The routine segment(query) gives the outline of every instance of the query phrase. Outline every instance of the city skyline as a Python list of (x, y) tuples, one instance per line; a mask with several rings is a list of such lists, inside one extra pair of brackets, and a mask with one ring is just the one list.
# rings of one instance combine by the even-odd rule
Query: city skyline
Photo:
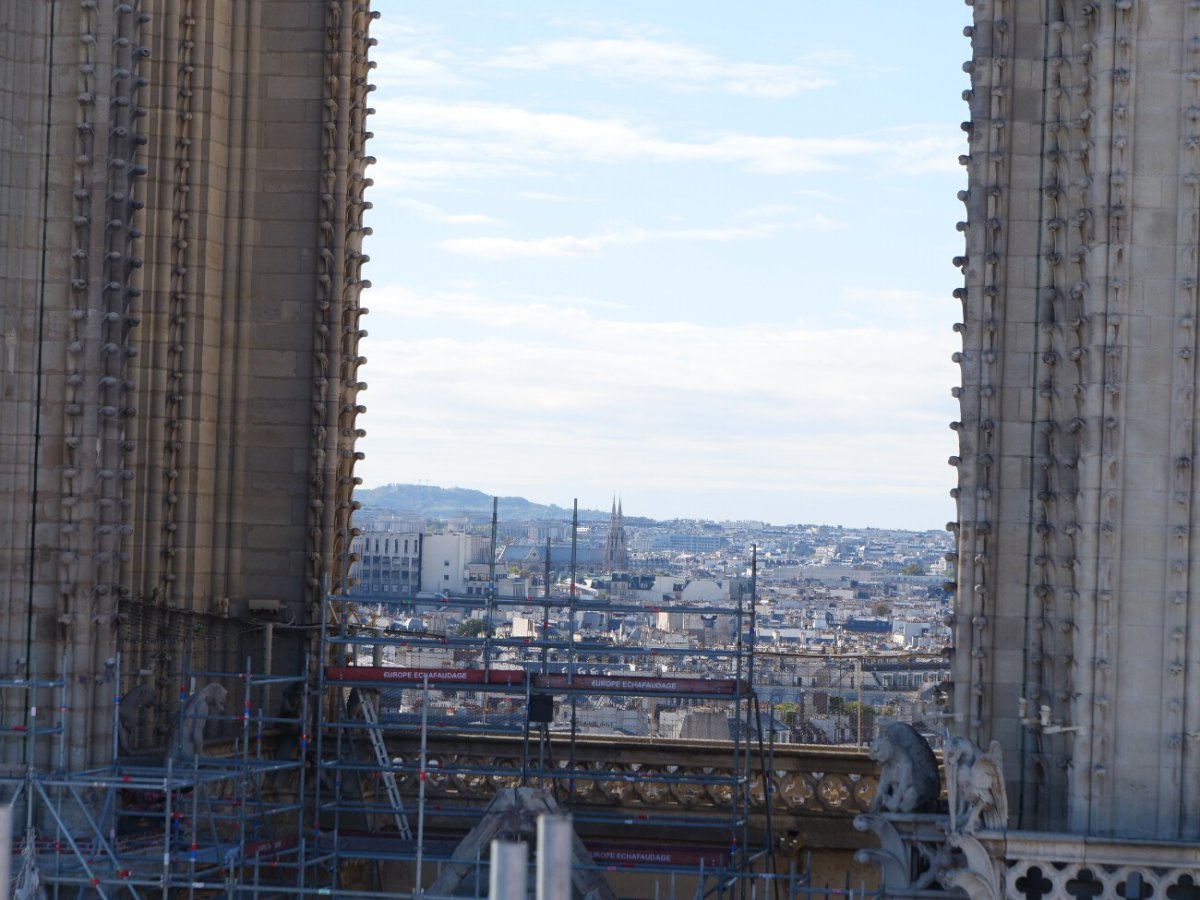
[(732, 21), (714, 4), (608, 5), (601, 17), (579, 5), (507, 4), (504, 10), (416, 2), (385, 12), (372, 33), (378, 38), (370, 219), (367, 368), (365, 459), (357, 469), (367, 486), (417, 481), (605, 508), (616, 490), (632, 515), (933, 528), (952, 518), (953, 399), (957, 271), (949, 261), (962, 250), (957, 192), (965, 186), (961, 63), (970, 51), (961, 34), (969, 9), (900, 10), (870, 2), (851, 19), (813, 4), (764, 4)]

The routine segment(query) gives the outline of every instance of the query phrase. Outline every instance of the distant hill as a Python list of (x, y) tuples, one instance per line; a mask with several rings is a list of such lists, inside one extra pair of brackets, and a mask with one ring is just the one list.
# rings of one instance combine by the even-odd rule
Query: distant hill
[[(416, 511), (427, 518), (442, 519), (469, 513), (492, 514), (493, 496), (477, 490), (460, 488), (444, 488), (430, 485), (390, 484), (374, 488), (356, 488), (353, 497), (364, 505), (399, 511), (404, 510)], [(521, 497), (499, 497), (498, 514), (501, 520), (545, 519), (570, 520), (573, 510), (556, 505), (537, 504)], [(579, 515), (581, 521), (607, 521), (610, 517), (610, 511), (580, 508)]]

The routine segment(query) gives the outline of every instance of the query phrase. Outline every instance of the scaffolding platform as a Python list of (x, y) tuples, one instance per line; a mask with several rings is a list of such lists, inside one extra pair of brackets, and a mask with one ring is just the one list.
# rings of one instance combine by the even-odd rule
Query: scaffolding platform
[[(18, 692), (27, 717), (0, 732), (0, 740), (23, 741), (31, 764), (0, 769), (0, 791), (18, 807), (16, 849), (48, 890), (82, 897), (216, 895), (247, 898), (296, 896), (419, 897), (452, 867), (464, 890), (471, 878), (486, 884), (487, 852), (461, 849), (498, 797), (523, 792), (545, 798), (543, 806), (570, 814), (579, 842), (574, 858), (585, 880), (599, 891), (605, 878), (647, 877), (668, 896), (676, 897), (676, 876), (714, 896), (734, 896), (770, 868), (750, 839), (751, 793), (766, 763), (751, 745), (755, 713), (753, 602), (738, 598), (726, 605), (608, 604), (572, 596), (509, 601), (491, 596), (440, 597), (435, 607), (463, 611), (484, 624), (477, 633), (396, 633), (369, 626), (352, 597), (327, 596), (307, 657), (291, 676), (270, 675), (272, 629), (165, 613), (141, 611), (145, 633), (176, 627), (183, 652), (169, 658), (144, 657), (137, 671), (122, 675), (119, 658), (112, 672), (112, 765), (71, 770), (67, 763), (72, 685), (63, 677), (0, 680), (0, 691)], [(716, 732), (699, 737), (711, 762), (614, 767), (596, 741), (597, 734), (643, 735), (693, 718)], [(597, 610), (631, 616), (697, 617), (712, 633), (697, 645), (604, 642), (576, 626)], [(262, 644), (258, 668), (249, 656), (238, 671), (191, 671), (186, 664), (190, 650), (212, 642), (212, 634), (250, 634)], [(539, 637), (514, 637), (495, 628), (515, 609), (541, 618)], [(445, 750), (478, 735), (504, 743), (506, 756), (455, 756)], [(229, 697), (202, 715), (184, 712), (214, 683)], [(167, 741), (166, 711), (179, 708)], [(206, 662), (234, 658), (224, 647)], [(139, 715), (143, 705), (159, 710), (154, 717)], [(439, 737), (439, 759), (427, 746)]]
[[(762, 851), (750, 846), (747, 809), (755, 763), (748, 735), (753, 735), (753, 603), (737, 599), (725, 605), (610, 604), (568, 596), (524, 600), (444, 595), (411, 605), (432, 620), (452, 623), (458, 615), (484, 622), (475, 634), (457, 633), (445, 625), (393, 631), (370, 625), (350, 597), (329, 597), (320, 676), (324, 715), (317, 746), (318, 814), (325, 832), (320, 845), (334, 873), (354, 870), (355, 861), (407, 863), (409, 884), (441, 884), (453, 840), (478, 826), (494, 790), (538, 788), (571, 815), (596, 871), (739, 880), (762, 861)], [(728, 763), (711, 772), (680, 766), (616, 773), (577, 752), (577, 738), (596, 729), (658, 717), (661, 710), (682, 718), (694, 715), (723, 729), (716, 737), (728, 747)], [(607, 643), (577, 632), (576, 623), (585, 612), (619, 613), (627, 615), (686, 617), (726, 623), (713, 628), (722, 637), (700, 646)], [(506, 735), (520, 745), (519, 767), (429, 757), (424, 739), (435, 734), (443, 738)], [(636, 812), (587, 796), (593, 785), (625, 783), (644, 797), (712, 793), (725, 801), (710, 808), (644, 802)], [(515, 613), (540, 618), (543, 633), (557, 620), (557, 637), (498, 634), (493, 626)], [(410, 841), (387, 825), (393, 815), (382, 771), (398, 786), (415, 835)], [(368, 727), (389, 747), (383, 766), (368, 749)], [(358, 711), (361, 696), (370, 696), (379, 716), (369, 725)], [(463, 785), (472, 791), (432, 794), (436, 785)]]
[[(27, 692), (31, 714), (26, 731), (31, 760), (38, 751), (48, 764), (0, 773), (0, 786), (18, 813), (13, 846), (25, 868), (35, 871), (39, 882), (56, 893), (64, 889), (98, 897), (159, 895), (180, 890), (229, 891), (233, 884), (247, 892), (279, 894), (303, 886), (309, 863), (303, 858), (304, 758), (276, 759), (266, 730), (283, 726), (302, 733), (306, 704), (291, 719), (270, 715), (259, 701), (273, 685), (303, 685), (304, 677), (255, 676), (248, 668), (238, 673), (191, 673), (180, 693), (182, 710), (192, 693), (185, 687), (200, 678), (242, 686), (231, 714), (215, 711), (204, 719), (230, 725), (230, 733), (213, 744), (223, 755), (192, 755), (177, 760), (165, 747), (155, 755), (119, 753), (116, 744), (121, 710), (120, 677), (113, 674), (113, 710), (114, 760), (111, 766), (69, 771), (65, 764), (64, 722), (69, 708), (69, 686), (65, 680), (0, 685)], [(47, 748), (38, 742), (47, 735), (58, 735), (58, 743)], [(288, 781), (290, 788), (282, 793), (269, 786)]]

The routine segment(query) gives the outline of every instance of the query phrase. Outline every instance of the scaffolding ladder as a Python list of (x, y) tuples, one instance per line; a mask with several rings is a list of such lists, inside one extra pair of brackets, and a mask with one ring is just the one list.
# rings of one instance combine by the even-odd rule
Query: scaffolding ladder
[(367, 732), (379, 768), (379, 772), (400, 834), (405, 839), (411, 839), (412, 835), (407, 816), (391, 762), (388, 756), (375, 704), (375, 698), (365, 691), (361, 691), (358, 698), (362, 716), (368, 725)]

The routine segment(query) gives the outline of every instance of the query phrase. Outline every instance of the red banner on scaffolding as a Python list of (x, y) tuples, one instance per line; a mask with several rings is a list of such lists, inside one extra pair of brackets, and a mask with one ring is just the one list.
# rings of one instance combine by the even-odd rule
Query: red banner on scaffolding
[(482, 670), (472, 669), (423, 668), (413, 667), (360, 667), (326, 667), (326, 680), (337, 682), (362, 683), (397, 683), (422, 684), (426, 678), (434, 685), (459, 684), (519, 685), (524, 683), (525, 671), (516, 669), (494, 669), (486, 673)]
[(736, 695), (737, 681), (733, 679), (712, 679), (625, 675), (585, 675), (547, 674), (532, 676), (532, 687), (553, 690), (569, 689), (602, 692), (683, 694), (688, 695), (701, 694)]
[[(535, 674), (531, 676), (532, 688), (551, 691), (575, 690), (605, 693), (732, 696), (737, 694), (737, 679), (715, 679), (625, 675), (558, 674)], [(478, 684), (513, 686), (524, 684), (525, 671), (517, 669), (494, 669), (485, 673), (482, 669), (359, 666), (355, 667), (326, 667), (326, 680), (333, 682), (422, 684), (427, 677), (431, 685)]]
[(298, 835), (290, 834), (274, 839), (265, 839), (246, 843), (242, 851), (242, 858), (250, 859), (256, 856), (270, 856), (295, 848), (298, 843)]
[(690, 847), (686, 846), (672, 847), (663, 846), (611, 844), (589, 841), (585, 845), (594, 862), (600, 865), (631, 867), (652, 865), (696, 867), (700, 866), (722, 868), (728, 860), (728, 853), (721, 849), (710, 847)]

